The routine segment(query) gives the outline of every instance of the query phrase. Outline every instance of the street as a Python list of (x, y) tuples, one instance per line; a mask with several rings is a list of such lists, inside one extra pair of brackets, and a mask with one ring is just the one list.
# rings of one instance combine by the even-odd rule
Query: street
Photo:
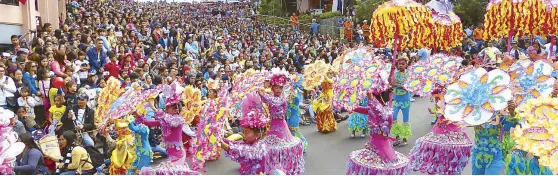
[[(345, 175), (347, 159), (350, 152), (364, 147), (368, 137), (364, 138), (349, 138), (350, 133), (347, 128), (347, 121), (339, 122), (337, 131), (327, 134), (319, 133), (315, 125), (309, 126), (301, 126), (301, 131), (309, 142), (308, 147), (308, 151), (305, 155), (305, 174), (310, 175)], [(394, 148), (400, 152), (407, 155), (414, 145), (417, 138), (421, 137), (428, 133), (432, 127), (429, 123), (433, 120), (433, 116), (429, 114), (428, 109), (432, 107), (428, 97), (424, 98), (416, 98), (416, 101), (411, 104), (410, 120), (413, 134), (412, 139), (410, 139), (407, 146)], [(213, 175), (236, 175), (239, 167), (238, 163), (232, 161), (222, 155), (220, 159), (216, 161), (207, 163), (206, 174)], [(471, 167), (469, 163), (462, 174), (467, 175), (471, 175)], [(473, 136), (473, 131), (472, 128), (466, 130), (471, 139)], [(419, 172), (412, 172), (413, 175), (425, 175)], [(402, 119), (400, 114), (399, 121)]]

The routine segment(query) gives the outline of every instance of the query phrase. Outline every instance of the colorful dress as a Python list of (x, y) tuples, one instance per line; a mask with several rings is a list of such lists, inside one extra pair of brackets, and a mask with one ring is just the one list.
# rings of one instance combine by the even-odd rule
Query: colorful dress
[[(198, 126), (197, 131), (198, 140), (203, 139), (209, 139), (208, 135), (209, 136), (215, 136), (212, 130), (206, 130), (206, 128), (208, 128), (213, 125), (211, 123), (215, 123), (217, 118), (224, 118), (222, 113), (218, 112), (222, 110), (219, 106), (219, 100), (218, 98), (213, 100), (209, 99), (209, 100), (204, 106)], [(219, 159), (220, 155), (220, 147), (217, 145), (210, 145), (211, 149), (210, 156), (206, 159), (209, 161), (214, 161)]]
[(201, 173), (190, 170), (188, 165), (186, 161), (186, 155), (185, 151), (183, 147), (183, 141), (181, 133), (184, 122), (183, 117), (177, 114), (171, 114), (164, 113), (156, 115), (160, 117), (159, 120), (155, 120), (137, 119), (138, 123), (142, 123), (149, 127), (161, 127), (165, 144), (166, 150), (168, 156), (166, 161), (154, 167), (143, 167), (140, 174), (145, 175), (198, 175)]
[(306, 152), (308, 144), (307, 140), (306, 139), (299, 130), (300, 120), (301, 122), (300, 101), (303, 99), (302, 94), (300, 90), (297, 90), (296, 96), (295, 96), (288, 102), (287, 117), (287, 121), (289, 128), (290, 131), (292, 135), (300, 139), (304, 145), (305, 152)]
[[(404, 139), (410, 139), (412, 134), (411, 129), (409, 122), (409, 114), (410, 110), (411, 98), (410, 93), (402, 88), (397, 87), (393, 89), (393, 119), (394, 123), (391, 130), (391, 134), (396, 137)], [(408, 77), (408, 73), (396, 71), (394, 77), (396, 86), (402, 86)], [(399, 112), (400, 110), (403, 115), (403, 124), (399, 123), (397, 120)]]
[[(365, 114), (358, 113), (356, 112), (352, 112), (348, 120), (348, 128), (350, 132), (357, 132), (361, 131), (368, 132), (369, 128), (368, 127), (368, 116)], [(368, 103), (368, 98), (365, 98), (359, 101), (359, 106), (366, 106)]]
[(495, 125), (490, 123), (486, 124), (475, 126), (475, 144), (472, 150), (472, 175), (499, 175), (501, 170), (504, 166), (504, 158), (502, 148), (502, 142), (500, 136), (501, 124)]
[(136, 158), (135, 146), (134, 137), (131, 132), (127, 125), (125, 126), (120, 126), (119, 127), (117, 123), (117, 136), (115, 148), (112, 153), (110, 159), (111, 163), (109, 167), (109, 173), (112, 175), (125, 175), (127, 171)]
[(316, 101), (315, 99), (312, 106), (314, 111), (316, 114), (316, 124), (319, 132), (326, 133), (334, 131), (337, 129), (337, 123), (334, 117), (333, 112), (332, 100), (333, 96), (333, 90), (332, 85), (333, 81), (331, 79), (327, 79), (321, 84), (322, 92)]
[(504, 174), (509, 175), (552, 175), (552, 171), (547, 167), (540, 165), (536, 156), (529, 160), (528, 160), (527, 156), (527, 152), (518, 149), (514, 149), (515, 145), (515, 141), (509, 136), (513, 126), (521, 125), (517, 122), (519, 118), (506, 118), (503, 122), (503, 151), (505, 158), (505, 163), (506, 165)]
[(446, 121), (443, 115), (438, 117), (437, 122), (432, 129), (427, 135), (417, 139), (416, 144), (412, 149), (409, 155), (411, 162), (411, 169), (414, 171), (418, 171), (429, 174), (450, 175), (460, 175), (464, 168), (467, 164), (471, 155), (471, 149), (473, 145), (466, 133), (454, 122)]
[(267, 154), (266, 145), (263, 141), (258, 141), (253, 144), (248, 144), (242, 141), (234, 141), (224, 140), (229, 146), (229, 150), (225, 152), (225, 156), (236, 162), (240, 163), (240, 167), (237, 172), (242, 175), (250, 175), (269, 174), (270, 170), (265, 167), (266, 159), (264, 158), (268, 156)]
[(143, 125), (138, 125), (133, 122), (129, 124), (129, 128), (135, 133), (135, 146), (136, 146), (135, 150), (136, 156), (137, 154), (135, 161), (132, 163), (127, 172), (127, 175), (135, 175), (139, 174), (142, 168), (148, 166), (153, 158), (153, 154), (149, 141), (149, 129), (147, 126)]
[(268, 153), (271, 157), (266, 157), (265, 165), (271, 167), (283, 167), (281, 169), (288, 175), (301, 175), (304, 171), (304, 160), (303, 156), (304, 152), (304, 147), (300, 139), (292, 136), (285, 121), (287, 109), (287, 98), (283, 96), (274, 96), (267, 94), (261, 95), (262, 102), (266, 104), (269, 110), (271, 119), (269, 131), (266, 134), (262, 142), (266, 144)]
[(405, 175), (410, 172), (409, 163), (409, 159), (404, 155), (394, 150), (389, 135), (392, 124), (392, 111), (389, 107), (382, 105), (376, 100), (369, 100), (368, 106), (355, 108), (354, 111), (363, 114), (367, 114), (369, 119), (370, 137), (364, 148), (351, 152), (349, 156), (347, 175)]

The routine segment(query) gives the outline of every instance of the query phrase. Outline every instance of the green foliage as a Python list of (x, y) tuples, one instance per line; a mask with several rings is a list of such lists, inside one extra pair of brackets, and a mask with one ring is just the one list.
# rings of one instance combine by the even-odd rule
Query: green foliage
[(462, 0), (455, 3), (454, 4), (454, 12), (460, 17), (462, 22), (464, 26), (476, 25), (480, 23), (484, 20), (484, 15), (486, 12), (486, 5), (488, 4), (488, 0)]
[(282, 16), (281, 0), (261, 0), (259, 5), (258, 9), (260, 13), (261, 14), (265, 15)]
[(363, 20), (369, 20), (369, 22), (371, 18), (373, 13), (377, 7), (387, 1), (388, 0), (366, 0), (363, 4), (360, 0), (356, 0), (355, 3), (355, 10), (356, 18), (362, 21)]

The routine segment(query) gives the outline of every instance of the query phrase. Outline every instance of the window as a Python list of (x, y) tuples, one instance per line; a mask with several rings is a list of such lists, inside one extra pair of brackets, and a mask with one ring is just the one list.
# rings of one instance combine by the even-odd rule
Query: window
[(17, 0), (0, 0), (0, 4), (12, 5), (19, 6), (19, 1)]

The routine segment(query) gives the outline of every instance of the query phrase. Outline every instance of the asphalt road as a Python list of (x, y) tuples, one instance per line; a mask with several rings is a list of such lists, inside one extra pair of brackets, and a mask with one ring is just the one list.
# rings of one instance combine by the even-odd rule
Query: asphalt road
[[(301, 131), (308, 141), (308, 151), (305, 155), (305, 174), (310, 175), (344, 175), (346, 172), (346, 166), (348, 155), (351, 151), (363, 148), (368, 138), (349, 138), (350, 134), (347, 128), (347, 121), (339, 122), (337, 131), (326, 134), (319, 133), (315, 125), (311, 126), (301, 126)], [(414, 145), (417, 138), (421, 137), (428, 133), (432, 127), (429, 123), (435, 118), (427, 112), (432, 105), (428, 98), (416, 98), (416, 102), (412, 103), (411, 108), (411, 115), (410, 119), (413, 136), (409, 141), (407, 146), (394, 148), (398, 151), (404, 154), (408, 154)], [(238, 163), (232, 161), (222, 155), (219, 160), (207, 163), (206, 174), (213, 175), (237, 175)], [(467, 175), (471, 175), (471, 167), (469, 163), (462, 174)], [(468, 134), (472, 139), (473, 135), (472, 129), (467, 129)], [(419, 172), (413, 172), (412, 175), (424, 175)], [(400, 114), (400, 120), (402, 119)]]

